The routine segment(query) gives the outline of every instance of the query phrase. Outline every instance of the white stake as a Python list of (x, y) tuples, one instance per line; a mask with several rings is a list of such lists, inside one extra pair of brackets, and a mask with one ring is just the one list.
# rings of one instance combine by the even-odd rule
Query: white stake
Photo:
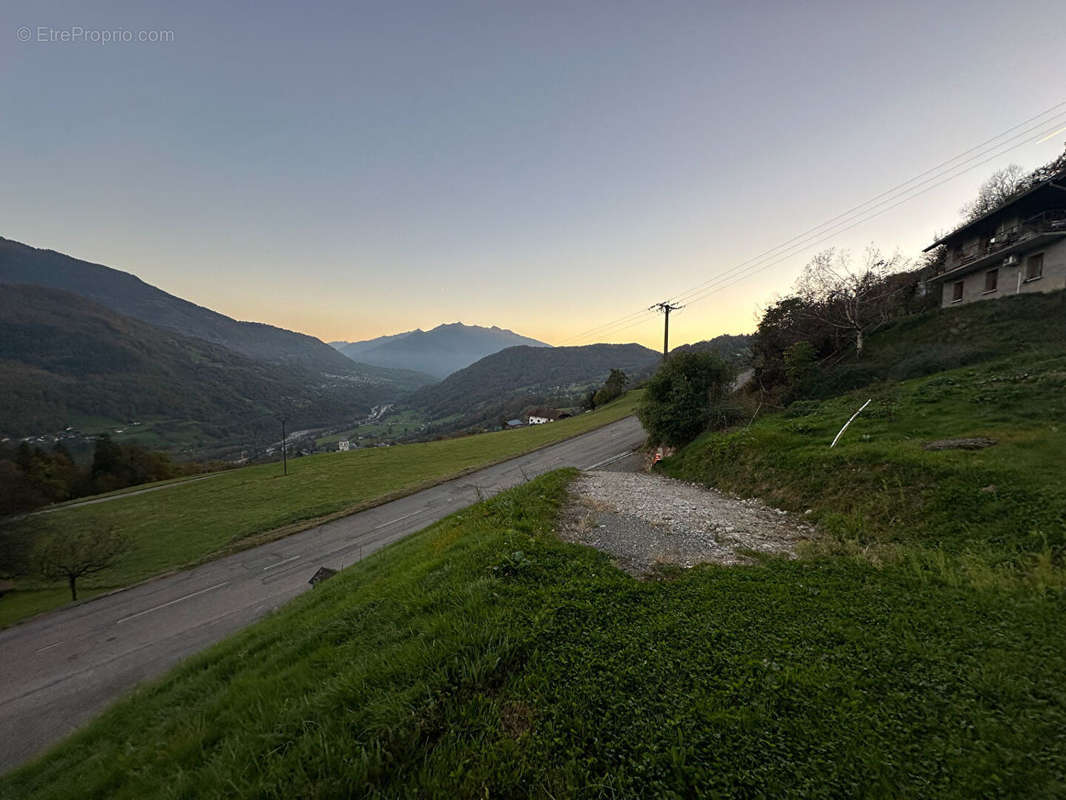
[(838, 433), (829, 447), (834, 447), (837, 442), (848, 427), (854, 420), (869, 404), (873, 400), (870, 398), (858, 409), (844, 425)]

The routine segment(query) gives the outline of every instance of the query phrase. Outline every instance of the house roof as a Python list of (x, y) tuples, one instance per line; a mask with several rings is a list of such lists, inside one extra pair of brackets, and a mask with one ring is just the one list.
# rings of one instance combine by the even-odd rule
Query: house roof
[(1036, 183), (1028, 189), (1018, 194), (1002, 204), (972, 220), (966, 222), (938, 239), (922, 251), (927, 252), (945, 243), (970, 229), (981, 226), (984, 222), (1007, 209), (1029, 198), (1037, 192), (1049, 187), (1066, 191), (1066, 186), (1060, 185), (1056, 182), (1066, 180), (1066, 171), (1062, 171), (1050, 177)]

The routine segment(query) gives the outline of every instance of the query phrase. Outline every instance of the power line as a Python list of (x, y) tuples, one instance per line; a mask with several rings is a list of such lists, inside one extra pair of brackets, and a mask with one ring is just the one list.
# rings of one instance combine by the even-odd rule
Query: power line
[[(805, 249), (883, 214), (981, 165), (1028, 143), (1034, 131), (1060, 122), (1066, 113), (1066, 101), (1062, 101), (951, 158), (947, 159), (901, 183), (753, 257), (746, 260), (671, 298), (695, 302), (793, 256)], [(625, 330), (642, 322), (649, 309), (642, 309), (567, 338), (563, 343), (590, 336)], [(1005, 136), (1044, 117), (1048, 118), (1003, 141)], [(1024, 140), (1010, 147), (1003, 146), (1020, 138)], [(747, 266), (754, 267), (739, 275), (734, 275)], [(758, 264), (770, 257), (770, 263)], [(892, 204), (874, 211), (887, 203)]]
[[(863, 223), (874, 219), (962, 175), (1029, 143), (1034, 131), (1048, 125), (1050, 121), (1046, 121), (1022, 133), (1026, 139), (1009, 147), (1002, 146), (1017, 139), (1018, 135), (1000, 143), (994, 154), (989, 149), (963, 163), (958, 164), (910, 187), (905, 193), (887, 197), (855, 215), (840, 215), (845, 218), (811, 236), (794, 237), (788, 241), (803, 240), (791, 245), (780, 245), (760, 256), (743, 262), (678, 295), (678, 298), (688, 300), (712, 284), (719, 283), (746, 265), (757, 267), (759, 262), (765, 260), (766, 254), (775, 260), (771, 262), (779, 264), (782, 246), (789, 252), (783, 258), (789, 258), (805, 250), (809, 247), (839, 235)], [(760, 267), (750, 271), (750, 275), (762, 271)]]
[(793, 257), (802, 251), (848, 231), (860, 225), (884, 214), (970, 171), (1028, 143), (1024, 141), (989, 156), (978, 163), (970, 165), (961, 171), (899, 200), (891, 205), (829, 232), (817, 239), (802, 244), (769, 262), (759, 265), (745, 273), (728, 278), (725, 273), (709, 283), (717, 283), (720, 285), (711, 285), (696, 292), (687, 292), (683, 296), (689, 304), (698, 302), (715, 293), (738, 283), (753, 275), (779, 264)]
[[(1022, 137), (1029, 138), (1034, 131), (1050, 124), (1055, 124), (1060, 117), (1066, 118), (1066, 110), (1060, 111), (1049, 118), (988, 148), (989, 143), (995, 142), (1013, 131), (1026, 126), (1056, 109), (1066, 106), (1066, 100), (1037, 115), (962, 153), (918, 174), (888, 190), (884, 191), (838, 215), (791, 238), (782, 243), (732, 267), (729, 271), (734, 271), (749, 264), (760, 261), (777, 251), (790, 247), (793, 243), (810, 236), (821, 237), (826, 231), (847, 222), (856, 216), (861, 216), (914, 190), (937, 180), (947, 173), (966, 167), (952, 177), (957, 177), (966, 171), (987, 162), (970, 163), (985, 156), (990, 152)], [(692, 293), (715, 279), (713, 278), (683, 293), (679, 297)], [(1008, 148), (997, 153), (994, 157), (1016, 148)], [(948, 166), (968, 155), (961, 163)], [(916, 183), (921, 177), (926, 179)]]

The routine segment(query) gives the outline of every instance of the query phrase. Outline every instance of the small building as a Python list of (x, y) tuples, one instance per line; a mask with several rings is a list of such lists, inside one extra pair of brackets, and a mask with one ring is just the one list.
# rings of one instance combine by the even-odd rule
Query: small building
[(941, 307), (967, 303), (1028, 292), (1047, 292), (1066, 288), (1066, 170), (1061, 169), (1049, 177), (1039, 180), (995, 209), (968, 222), (930, 245), (926, 251), (942, 245), (946, 248), (944, 270), (929, 282), (940, 287)]
[(338, 452), (346, 452), (350, 450), (350, 444), (349, 440), (338, 440)]
[(524, 422), (520, 419), (516, 418), (514, 419), (508, 420), (506, 424), (508, 428), (515, 428), (523, 426)]
[(530, 410), (525, 416), (528, 424), (533, 425), (545, 424), (554, 421), (558, 416), (558, 412), (555, 408), (539, 407)]

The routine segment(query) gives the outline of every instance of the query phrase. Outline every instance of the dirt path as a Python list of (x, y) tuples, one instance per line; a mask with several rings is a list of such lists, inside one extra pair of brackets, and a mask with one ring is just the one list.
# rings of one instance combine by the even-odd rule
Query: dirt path
[(734, 498), (713, 490), (656, 475), (595, 471), (580, 474), (571, 490), (571, 501), (560, 533), (564, 539), (592, 546), (613, 556), (622, 568), (636, 575), (648, 574), (658, 564), (675, 564), (687, 568), (699, 563), (739, 564), (752, 562), (752, 553), (770, 553), (794, 558), (797, 544), (814, 536), (814, 529), (786, 512), (766, 506), (759, 500)]

